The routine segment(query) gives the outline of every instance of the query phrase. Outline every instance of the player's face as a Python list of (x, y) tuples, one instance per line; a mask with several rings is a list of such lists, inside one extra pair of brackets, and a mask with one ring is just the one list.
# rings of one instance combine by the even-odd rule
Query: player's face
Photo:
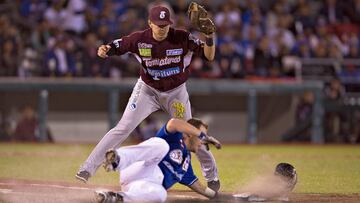
[(188, 150), (192, 152), (196, 153), (201, 145), (201, 143), (200, 139), (196, 136), (188, 137), (188, 135), (185, 135), (186, 139), (184, 139), (185, 144)]
[(167, 37), (170, 27), (170, 25), (160, 26), (156, 25), (150, 21), (149, 20), (149, 25), (152, 30), (153, 34), (153, 36), (157, 41), (161, 41), (165, 39)]

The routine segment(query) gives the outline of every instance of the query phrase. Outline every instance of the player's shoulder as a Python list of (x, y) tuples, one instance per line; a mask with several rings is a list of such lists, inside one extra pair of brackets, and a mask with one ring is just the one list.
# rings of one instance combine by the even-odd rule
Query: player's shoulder
[(177, 38), (187, 38), (189, 35), (190, 34), (187, 30), (174, 28), (170, 28), (170, 33), (171, 33)]
[(185, 30), (186, 29), (176, 28), (172, 28), (175, 33), (185, 35), (189, 35), (189, 31)]
[(170, 28), (169, 32), (170, 40), (171, 41), (176, 43), (181, 42), (183, 42), (189, 39), (189, 34), (191, 34), (187, 31), (182, 29)]
[(164, 139), (164, 138), (168, 137), (169, 133), (170, 134), (167, 130), (166, 128), (167, 124), (167, 123), (163, 125), (160, 130), (159, 129), (156, 135), (158, 137), (160, 137)]
[(187, 30), (179, 29), (173, 29), (173, 36), (172, 38), (176, 41), (174, 42), (182, 41), (182, 42), (186, 41), (190, 41), (195, 43), (199, 45), (201, 44), (201, 41), (194, 35), (188, 31)]
[(150, 31), (151, 33), (150, 28), (147, 29), (133, 32), (127, 36), (129, 37), (129, 38), (133, 40), (137, 40), (147, 38), (147, 37), (149, 34)]

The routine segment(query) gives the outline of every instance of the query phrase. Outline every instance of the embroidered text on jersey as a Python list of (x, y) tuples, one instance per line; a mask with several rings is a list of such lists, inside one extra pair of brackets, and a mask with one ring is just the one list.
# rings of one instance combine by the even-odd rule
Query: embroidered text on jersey
[(179, 74), (180, 72), (180, 68), (178, 67), (172, 67), (174, 68), (170, 68), (162, 70), (154, 70), (147, 68), (147, 70), (148, 74), (152, 76), (154, 80), (159, 80), (161, 78), (169, 77), (173, 75)]
[(139, 49), (144, 48), (152, 48), (153, 45), (152, 44), (142, 43), (138, 43), (138, 47)]
[(168, 57), (161, 59), (146, 60), (145, 63), (145, 64), (147, 67), (158, 66), (168, 65), (172, 63), (179, 63), (181, 61), (181, 57), (179, 56), (175, 57)]

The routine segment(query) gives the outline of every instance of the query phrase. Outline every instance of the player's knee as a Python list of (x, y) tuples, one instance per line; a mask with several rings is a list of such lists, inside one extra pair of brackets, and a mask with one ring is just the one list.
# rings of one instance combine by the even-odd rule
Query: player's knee
[(157, 151), (159, 154), (159, 156), (165, 156), (168, 152), (170, 148), (168, 143), (163, 139), (159, 138), (157, 138), (156, 143), (156, 147)]
[(167, 197), (167, 190), (166, 192), (165, 188), (161, 187), (155, 187), (157, 188), (153, 188), (153, 191), (152, 189), (151, 194), (153, 194), (153, 197), (149, 199), (147, 199), (147, 201), (154, 202), (161, 202), (161, 203), (166, 201)]
[(159, 145), (158, 147), (159, 151), (159, 153), (163, 156), (165, 156), (168, 152), (170, 148), (168, 143), (164, 140), (162, 140), (162, 141)]

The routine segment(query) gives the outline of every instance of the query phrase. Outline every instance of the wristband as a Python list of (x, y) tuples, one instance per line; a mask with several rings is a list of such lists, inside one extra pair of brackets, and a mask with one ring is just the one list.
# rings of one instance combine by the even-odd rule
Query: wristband
[(208, 187), (204, 190), (206, 191), (204, 192), (206, 196), (212, 198), (216, 196), (216, 192)]
[(204, 133), (202, 131), (198, 137), (201, 141), (202, 140), (206, 137), (208, 136)]
[(108, 56), (112, 56), (116, 54), (116, 49), (114, 44), (112, 43), (107, 44), (111, 46), (111, 47), (107, 53)]
[(206, 37), (205, 42), (206, 45), (209, 46), (213, 46), (214, 45), (214, 41), (212, 37)]

